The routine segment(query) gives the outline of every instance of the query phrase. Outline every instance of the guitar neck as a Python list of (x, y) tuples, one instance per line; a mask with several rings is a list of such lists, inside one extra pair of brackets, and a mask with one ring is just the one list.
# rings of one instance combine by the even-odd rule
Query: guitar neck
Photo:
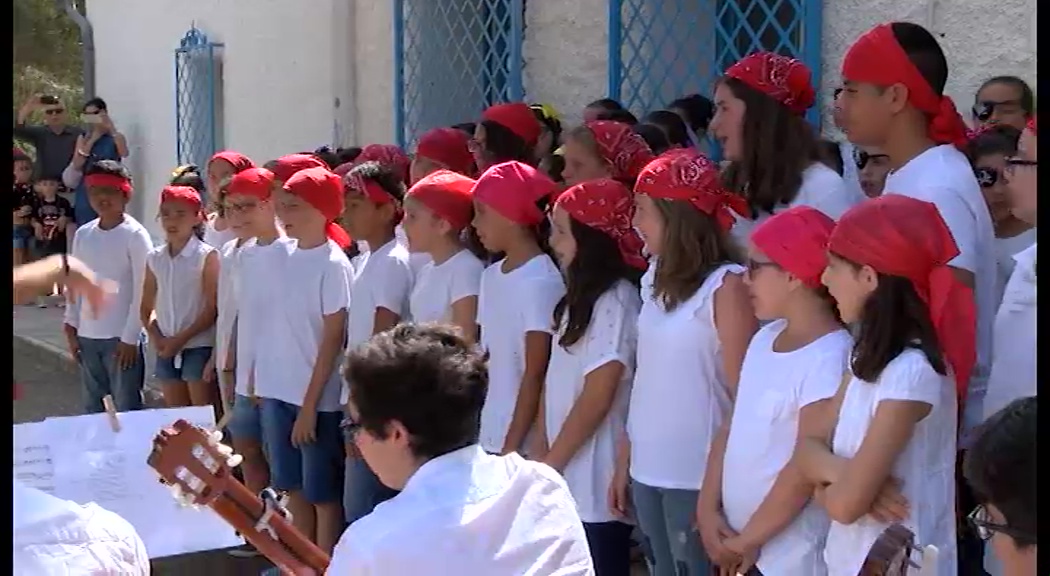
[(224, 493), (210, 503), (211, 507), (261, 553), (278, 566), (284, 573), (296, 576), (317, 575), (323, 574), (327, 568), (330, 560), (329, 556), (294, 528), (291, 523), (279, 514), (271, 515), (267, 523), (277, 535), (277, 540), (267, 531), (256, 529), (256, 524), (266, 510), (261, 499), (238, 481), (231, 479)]

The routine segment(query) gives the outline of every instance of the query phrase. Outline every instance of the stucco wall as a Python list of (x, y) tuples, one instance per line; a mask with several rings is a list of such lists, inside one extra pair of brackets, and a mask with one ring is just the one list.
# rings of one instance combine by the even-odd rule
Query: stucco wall
[[(237, 149), (262, 162), (288, 152), (312, 149), (331, 142), (338, 129), (335, 99), (348, 100), (349, 93), (337, 93), (337, 86), (346, 91), (349, 80), (335, 73), (333, 55), (337, 48), (345, 55), (345, 49), (336, 43), (337, 33), (348, 27), (335, 25), (336, 17), (347, 18), (347, 13), (335, 10), (341, 0), (310, 0), (310, 10), (303, 10), (299, 2), (281, 0), (91, 0), (88, 15), (94, 26), (98, 92), (108, 103), (115, 122), (128, 138), (131, 154), (127, 163), (135, 178), (137, 192), (131, 211), (157, 234), (155, 218), (159, 193), (176, 162), (174, 51), (185, 32), (195, 24), (214, 41), (224, 43), (222, 88), (225, 105), (222, 116), (224, 141), (220, 146)], [(341, 124), (352, 120), (339, 116)]]

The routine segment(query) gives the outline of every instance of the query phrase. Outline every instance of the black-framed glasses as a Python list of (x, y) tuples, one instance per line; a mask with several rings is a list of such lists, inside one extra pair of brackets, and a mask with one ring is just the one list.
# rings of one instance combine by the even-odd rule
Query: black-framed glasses
[(853, 152), (853, 157), (855, 164), (858, 169), (863, 169), (873, 160), (888, 159), (888, 155), (879, 153), (875, 154), (872, 154), (854, 147)]
[(995, 185), (999, 181), (1000, 175), (998, 171), (992, 168), (976, 168), (974, 171), (975, 176), (979, 184), (983, 188), (989, 188)]
[(57, 115), (62, 113), (65, 112), (65, 108), (50, 108), (52, 109), (48, 109), (44, 110), (44, 114), (49, 116), (53, 115)]
[(995, 522), (992, 518), (990, 513), (985, 505), (978, 505), (967, 517), (968, 522), (973, 526), (977, 535), (981, 540), (986, 541), (993, 537), (995, 533), (1001, 533), (1015, 538), (1035, 540), (1035, 536), (1013, 528), (1009, 526)]

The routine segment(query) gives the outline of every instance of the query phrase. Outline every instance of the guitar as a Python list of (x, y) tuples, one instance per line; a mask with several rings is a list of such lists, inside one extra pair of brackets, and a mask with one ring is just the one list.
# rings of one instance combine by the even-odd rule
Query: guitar
[[(914, 532), (899, 524), (894, 524), (887, 528), (872, 546), (865, 562), (858, 576), (935, 576), (937, 572), (937, 561), (938, 551), (936, 547), (929, 546), (921, 550), (916, 548)], [(912, 559), (913, 555), (919, 556), (919, 564)], [(917, 573), (911, 570), (918, 569)]]
[(275, 492), (269, 488), (257, 497), (232, 475), (232, 471), (241, 461), (242, 457), (234, 454), (229, 446), (221, 444), (222, 431), (208, 432), (180, 419), (154, 437), (153, 448), (146, 462), (159, 474), (161, 482), (171, 487), (174, 496), (184, 505), (210, 507), (287, 576), (318, 576), (325, 573), (330, 561), (329, 556), (295, 529), (291, 523), (289, 514)]

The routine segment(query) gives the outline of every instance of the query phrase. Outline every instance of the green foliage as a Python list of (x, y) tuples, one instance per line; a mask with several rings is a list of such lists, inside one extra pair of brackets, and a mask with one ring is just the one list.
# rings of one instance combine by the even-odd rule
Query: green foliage
[[(13, 94), (15, 111), (31, 95), (37, 93), (53, 94), (60, 97), (69, 106), (78, 106), (83, 100), (83, 68), (79, 28), (53, 0), (13, 0), (13, 27), (14, 63)], [(83, 11), (83, 1), (77, 3), (79, 8)]]

